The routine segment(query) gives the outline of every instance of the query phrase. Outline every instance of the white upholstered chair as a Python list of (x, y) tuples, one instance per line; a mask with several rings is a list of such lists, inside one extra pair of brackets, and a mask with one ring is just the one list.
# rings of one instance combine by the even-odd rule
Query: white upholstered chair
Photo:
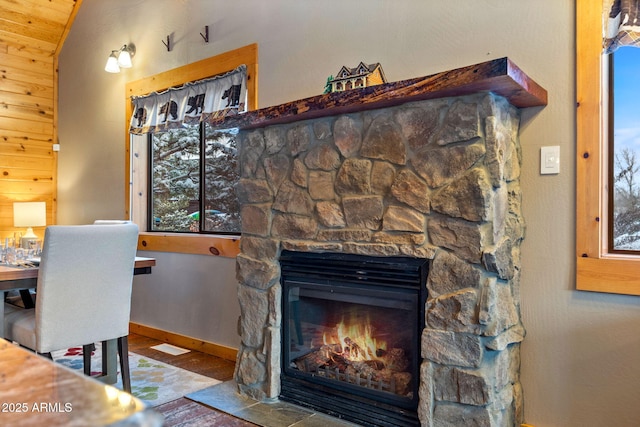
[[(50, 226), (46, 228), (37, 284), (37, 298), (34, 309), (25, 309), (5, 304), (5, 337), (39, 353), (48, 353), (74, 346), (84, 345), (86, 349), (97, 341), (117, 340), (124, 389), (130, 392), (130, 382), (128, 362), (128, 335), (133, 274), (138, 236), (138, 226), (132, 223), (123, 224), (63, 226)], [(90, 353), (84, 352), (85, 373), (90, 373)]]

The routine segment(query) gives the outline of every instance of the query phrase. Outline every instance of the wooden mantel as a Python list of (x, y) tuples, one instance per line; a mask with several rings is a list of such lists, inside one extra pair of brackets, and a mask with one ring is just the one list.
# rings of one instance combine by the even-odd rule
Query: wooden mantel
[(547, 105), (547, 92), (506, 57), (431, 75), (368, 87), (321, 95), (253, 111), (239, 115), (211, 121), (212, 125), (245, 129), (250, 129), (296, 121), (389, 107), (415, 101), (455, 96), (461, 96), (484, 91), (491, 92), (504, 97), (513, 105), (520, 108), (543, 106)]

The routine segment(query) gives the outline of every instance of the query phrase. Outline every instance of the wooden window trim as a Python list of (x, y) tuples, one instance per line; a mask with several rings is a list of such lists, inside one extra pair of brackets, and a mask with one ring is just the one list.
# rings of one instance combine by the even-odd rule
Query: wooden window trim
[(577, 290), (636, 295), (640, 295), (640, 257), (636, 256), (609, 253), (607, 242), (608, 234), (607, 225), (609, 220), (607, 208), (608, 174), (607, 114), (608, 104), (607, 88), (604, 84), (608, 68), (606, 58), (602, 53), (602, 19), (603, 9), (602, 0), (576, 1), (576, 89), (577, 97), (576, 124), (577, 149), (576, 172), (576, 285)]
[[(223, 53), (219, 55), (135, 81), (126, 84), (125, 91), (125, 204), (126, 218), (130, 218), (130, 174), (131, 166), (130, 162), (131, 148), (129, 129), (129, 122), (132, 112), (131, 96), (139, 96), (181, 85), (187, 82), (199, 80), (217, 75), (234, 69), (241, 64), (247, 65), (247, 110), (256, 110), (258, 103), (257, 97), (258, 85), (258, 44), (252, 44), (241, 48)], [(240, 236), (200, 234), (160, 233), (141, 232), (138, 243), (138, 250), (154, 251), (235, 257), (239, 252)]]

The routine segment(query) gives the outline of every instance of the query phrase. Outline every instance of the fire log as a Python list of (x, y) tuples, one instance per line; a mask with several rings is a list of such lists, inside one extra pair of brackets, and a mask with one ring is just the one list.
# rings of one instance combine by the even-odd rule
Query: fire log
[(366, 351), (360, 347), (357, 343), (353, 341), (348, 337), (347, 336), (344, 340), (344, 341), (346, 345), (345, 351), (353, 358), (366, 357)]
[(404, 350), (401, 348), (392, 348), (384, 354), (383, 359), (386, 367), (392, 370), (397, 372), (401, 372), (406, 371), (409, 365), (409, 360), (405, 354)]
[(325, 366), (330, 363), (331, 359), (335, 353), (336, 350), (339, 350), (339, 345), (324, 345), (294, 359), (293, 362), (297, 368), (299, 370), (303, 372), (317, 372), (318, 368)]
[(352, 362), (351, 366), (352, 366), (354, 370), (359, 376), (364, 377), (375, 374), (376, 368), (370, 364), (366, 362)]

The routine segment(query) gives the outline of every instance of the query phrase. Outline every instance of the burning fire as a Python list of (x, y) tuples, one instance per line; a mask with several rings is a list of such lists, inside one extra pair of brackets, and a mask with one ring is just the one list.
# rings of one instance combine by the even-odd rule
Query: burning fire
[(373, 328), (368, 318), (365, 323), (361, 323), (345, 324), (344, 319), (330, 332), (323, 333), (323, 341), (324, 345), (339, 345), (342, 350), (341, 355), (347, 359), (353, 361), (362, 361), (378, 359), (381, 351), (387, 349), (387, 342), (377, 340), (373, 335)]

